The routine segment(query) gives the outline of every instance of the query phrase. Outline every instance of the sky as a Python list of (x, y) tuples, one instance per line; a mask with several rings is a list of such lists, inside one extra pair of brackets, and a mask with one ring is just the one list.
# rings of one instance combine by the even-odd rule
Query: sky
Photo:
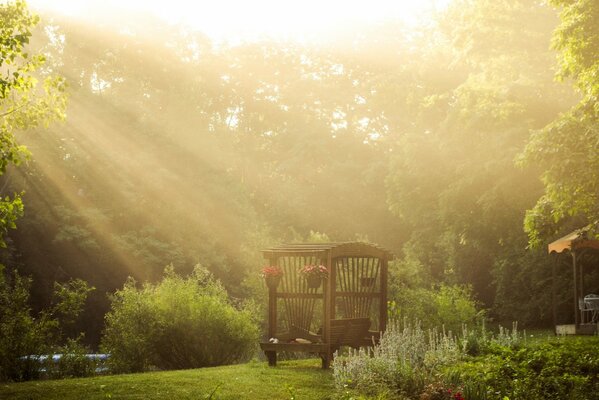
[(347, 29), (367, 23), (376, 23), (388, 20), (399, 20), (408, 25), (416, 25), (420, 19), (431, 15), (431, 10), (441, 10), (452, 0), (370, 0), (366, 1), (344, 0), (201, 0), (193, 1), (181, 0), (28, 0), (29, 5), (34, 9), (41, 12), (49, 10), (81, 19), (90, 18), (97, 19), (103, 10), (106, 15), (121, 11), (143, 11), (155, 15), (172, 23), (182, 23), (202, 32), (215, 40), (236, 40), (242, 38), (250, 39), (268, 36), (277, 39), (301, 39), (339, 29)]

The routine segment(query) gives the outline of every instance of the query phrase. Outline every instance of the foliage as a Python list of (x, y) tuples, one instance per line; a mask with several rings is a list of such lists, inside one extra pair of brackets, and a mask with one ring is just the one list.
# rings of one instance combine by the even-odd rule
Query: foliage
[(401, 285), (393, 287), (390, 291), (389, 315), (399, 320), (422, 321), (422, 329), (430, 329), (440, 327), (455, 334), (460, 333), (464, 324), (473, 326), (481, 322), (483, 317), (483, 312), (478, 310), (478, 304), (473, 298), (472, 289), (466, 286), (442, 284), (435, 288), (428, 289), (424, 288), (411, 288)]
[(174, 267), (166, 267), (164, 278), (157, 284), (146, 283), (139, 289), (131, 278), (112, 297), (112, 308), (106, 316), (106, 327), (102, 343), (106, 353), (110, 353), (111, 370), (119, 372), (146, 371), (153, 368), (168, 369), (193, 368), (238, 362), (246, 359), (252, 354), (257, 338), (257, 330), (248, 311), (236, 309), (230, 302), (224, 289), (207, 270), (198, 265), (187, 279), (174, 273)]
[(449, 367), (444, 373), (467, 385), (472, 389), (478, 388), (479, 397), (465, 397), (476, 399), (502, 400), (506, 397), (514, 399), (524, 398), (533, 400), (554, 398), (585, 399), (595, 399), (599, 384), (599, 354), (597, 350), (597, 338), (559, 338), (515, 348), (503, 346), (494, 347), (491, 352), (466, 362)]
[[(3, 175), (10, 164), (18, 165), (31, 154), (24, 146), (17, 143), (14, 133), (43, 124), (48, 124), (51, 120), (64, 117), (65, 100), (63, 79), (58, 77), (42, 73), (43, 82), (41, 89), (35, 73), (43, 67), (45, 59), (42, 54), (28, 54), (27, 46), (32, 35), (32, 29), (39, 21), (38, 17), (30, 14), (24, 1), (15, 2), (3, 2), (0, 7), (0, 69), (0, 175)], [(15, 229), (15, 220), (23, 214), (23, 205), (20, 195), (0, 196), (0, 246), (6, 247), (5, 236), (9, 229)]]
[(594, 103), (595, 110), (598, 111), (596, 101), (599, 94), (599, 82), (595, 73), (599, 67), (599, 29), (595, 22), (599, 14), (599, 7), (595, 2), (587, 0), (550, 0), (555, 6), (562, 7), (560, 16), (561, 22), (555, 31), (553, 41), (553, 46), (562, 53), (559, 58), (560, 73), (559, 78), (573, 77), (577, 86), (584, 95), (583, 103), (588, 102)]
[(559, 233), (562, 224), (575, 216), (583, 220), (582, 225), (599, 222), (599, 155), (596, 149), (599, 144), (599, 108), (598, 104), (599, 86), (599, 30), (595, 21), (599, 18), (599, 7), (596, 2), (587, 0), (568, 1), (562, 0), (552, 0), (553, 4), (561, 7), (560, 24), (555, 30), (553, 38), (553, 47), (560, 52), (558, 61), (559, 67), (558, 78), (571, 77), (582, 98), (570, 111), (562, 114), (544, 128), (534, 133), (521, 156), (521, 164), (539, 164), (544, 170), (542, 178), (545, 190), (533, 208), (526, 213), (525, 228), (529, 235), (531, 245), (536, 246)]
[(86, 282), (80, 279), (71, 279), (64, 283), (55, 282), (52, 301), (52, 314), (59, 322), (61, 328), (67, 328), (71, 325), (73, 325), (82, 312), (86, 300), (90, 293), (94, 291), (95, 287), (90, 287)]
[(590, 116), (585, 110), (578, 108), (548, 125), (544, 130), (536, 132), (532, 137), (523, 155), (524, 162), (538, 164), (546, 168), (543, 177), (545, 193), (531, 210), (527, 211), (525, 219), (525, 228), (529, 235), (531, 245), (537, 247), (561, 232), (565, 222), (575, 217), (582, 219), (581, 225), (591, 224), (595, 234), (597, 229), (594, 223), (599, 220), (599, 173), (599, 158), (596, 151), (599, 140), (599, 112)]
[(388, 393), (391, 398), (433, 400), (465, 399), (469, 400), (542, 399), (556, 398), (593, 399), (599, 385), (599, 355), (596, 337), (578, 338), (558, 338), (552, 337), (542, 340), (526, 341), (526, 335), (518, 331), (516, 323), (511, 330), (499, 327), (499, 333), (492, 333), (482, 326), (478, 329), (464, 329), (461, 336), (457, 337), (433, 331), (425, 332), (418, 326), (404, 325), (403, 329), (398, 329), (398, 324), (392, 324), (389, 330), (371, 351), (350, 351), (348, 355), (338, 355), (333, 364), (333, 374), (338, 392), (349, 395), (353, 393), (371, 395), (377, 393)]
[[(390, 159), (391, 168), (387, 180), (387, 201), (393, 213), (409, 227), (408, 237), (403, 246), (402, 268), (428, 287), (431, 283), (470, 284), (478, 301), (490, 309), (492, 317), (499, 317), (492, 308), (496, 302), (497, 280), (503, 285), (510, 278), (503, 266), (525, 257), (527, 237), (522, 231), (523, 212), (542, 192), (538, 171), (531, 169), (522, 170), (514, 164), (514, 159), (520, 152), (532, 129), (539, 129), (572, 104), (573, 95), (552, 80), (553, 74), (547, 67), (555, 57), (549, 49), (550, 36), (556, 22), (555, 12), (545, 3), (519, 0), (482, 1), (453, 1), (439, 21), (438, 41), (444, 44), (443, 48), (426, 54), (426, 63), (443, 66), (444, 86), (433, 79), (423, 81), (420, 107), (411, 120), (414, 126), (401, 135)], [(513, 292), (525, 291), (514, 283), (509, 289)], [(523, 260), (520, 264), (526, 271), (529, 267)], [(503, 297), (501, 302), (509, 302), (509, 298)]]
[(29, 302), (31, 280), (21, 276), (15, 271), (9, 275), (5, 273), (4, 268), (0, 266), (0, 380), (12, 380), (17, 381), (33, 379), (39, 376), (39, 362), (37, 356), (51, 352), (63, 340), (62, 329), (64, 325), (73, 322), (81, 311), (87, 295), (94, 288), (89, 288), (85, 283), (79, 280), (74, 280), (64, 284), (57, 284), (55, 292), (55, 302), (49, 309), (43, 310), (36, 318), (32, 314)]
[[(568, 323), (572, 317), (572, 276), (571, 265), (569, 257), (561, 257), (553, 260), (547, 255), (546, 248), (530, 249), (523, 254), (515, 249), (496, 262), (493, 273), (496, 290), (495, 301), (493, 305), (493, 316), (496, 321), (508, 324), (516, 318), (522, 328), (541, 327), (548, 327), (554, 324), (551, 305), (555, 302), (556, 319), (557, 324)], [(599, 276), (589, 268), (585, 277), (585, 281), (590, 289), (599, 282)], [(555, 280), (551, 272), (551, 263), (555, 263)], [(555, 297), (553, 298), (551, 287), (555, 287)], [(594, 261), (591, 258), (588, 262), (592, 265)]]
[(526, 337), (519, 331), (517, 322), (513, 322), (511, 331), (499, 325), (497, 334), (487, 330), (485, 323), (476, 328), (469, 328), (464, 325), (460, 340), (462, 350), (466, 355), (475, 356), (482, 354), (486, 354), (493, 351), (493, 349), (505, 347), (506, 348), (516, 348), (526, 343)]
[(55, 361), (51, 356), (47, 358), (43, 364), (45, 370), (43, 375), (50, 378), (63, 378), (86, 377), (94, 375), (100, 364), (98, 361), (86, 356), (92, 352), (85, 346), (81, 344), (81, 337), (74, 339), (69, 338), (64, 345), (53, 349), (61, 356)]
[[(64, 118), (66, 102), (64, 79), (54, 75), (45, 66), (45, 57), (41, 51), (30, 52), (29, 44), (34, 26), (39, 22), (39, 18), (28, 11), (25, 1), (0, 3), (0, 176), (4, 175), (10, 165), (18, 166), (31, 155), (26, 147), (17, 143), (16, 134), (41, 125), (48, 125), (51, 121)], [(29, 302), (31, 280), (21, 276), (14, 270), (6, 274), (4, 266), (0, 265), (0, 380), (27, 380), (37, 376), (39, 367), (36, 357), (59, 343), (63, 337), (61, 330), (77, 317), (89, 292), (93, 289), (81, 280), (72, 280), (65, 284), (55, 283), (53, 304), (50, 309), (43, 310), (36, 318), (32, 314)], [(2, 194), (0, 198), (0, 247), (6, 247), (7, 230), (16, 228), (16, 220), (23, 215), (24, 207), (20, 194), (10, 196)]]
[(15, 272), (9, 276), (5, 275), (4, 267), (0, 269), (0, 380), (12, 380), (17, 381), (33, 379), (38, 376), (38, 362), (27, 356), (42, 354), (49, 348), (46, 342), (57, 325), (56, 321), (49, 319), (47, 314), (42, 314), (40, 318), (36, 319), (32, 316), (28, 302), (29, 298), (30, 280), (20, 276)]

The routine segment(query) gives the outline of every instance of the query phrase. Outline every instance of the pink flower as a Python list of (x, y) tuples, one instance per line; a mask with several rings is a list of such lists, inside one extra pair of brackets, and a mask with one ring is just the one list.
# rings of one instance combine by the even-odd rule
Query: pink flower
[(264, 278), (269, 277), (279, 277), (283, 275), (283, 272), (281, 268), (277, 266), (267, 266), (262, 269), (262, 274), (261, 274)]
[(299, 270), (300, 274), (307, 276), (319, 276), (324, 278), (328, 275), (328, 271), (326, 267), (323, 265), (306, 265)]

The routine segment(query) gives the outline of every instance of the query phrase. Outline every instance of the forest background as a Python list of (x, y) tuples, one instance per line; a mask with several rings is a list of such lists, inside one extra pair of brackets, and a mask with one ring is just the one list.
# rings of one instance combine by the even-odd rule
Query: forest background
[[(188, 274), (198, 262), (212, 272), (235, 300), (263, 303), (266, 290), (258, 274), (264, 265), (259, 249), (285, 242), (366, 240), (382, 245), (398, 256), (391, 266), (393, 294), (399, 295), (446, 284), (467, 284), (490, 318), (538, 327), (551, 325), (551, 261), (543, 246), (555, 237), (599, 220), (599, 173), (597, 121), (597, 8), (591, 1), (560, 15), (558, 7), (572, 2), (488, 1), (456, 0), (430, 24), (416, 28), (394, 23), (344, 33), (316, 44), (266, 40), (230, 45), (214, 42), (201, 33), (176, 27), (148, 15), (115, 15), (111, 23), (82, 23), (59, 16), (45, 15), (33, 34), (32, 51), (41, 51), (47, 59), (39, 74), (64, 76), (69, 97), (65, 122), (16, 134), (32, 154), (23, 166), (10, 166), (0, 180), (3, 196), (20, 192), (26, 211), (5, 237), (2, 265), (33, 278), (32, 299), (35, 311), (48, 307), (55, 283), (79, 277), (95, 287), (73, 332), (86, 331), (85, 342), (97, 346), (110, 304), (108, 296), (132, 276), (139, 281), (157, 281), (170, 263), (178, 273)], [(570, 269), (559, 268), (559, 319), (570, 313)], [(587, 278), (590, 287), (599, 285), (599, 272)]]

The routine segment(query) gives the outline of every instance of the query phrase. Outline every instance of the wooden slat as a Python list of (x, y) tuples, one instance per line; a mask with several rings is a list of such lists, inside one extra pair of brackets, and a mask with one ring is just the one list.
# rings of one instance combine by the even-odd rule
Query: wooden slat
[(332, 251), (332, 258), (344, 256), (371, 256), (381, 258), (392, 258), (392, 254), (384, 248), (373, 244), (360, 242), (339, 242), (335, 243), (321, 243), (287, 244), (262, 250), (267, 259), (269, 254), (287, 254), (294, 255), (300, 252), (315, 252)]
[[(348, 277), (347, 282), (347, 290), (353, 292), (353, 281), (351, 259), (346, 257), (343, 258), (346, 272)], [(354, 297), (347, 297), (347, 301), (348, 307), (346, 308), (344, 318), (350, 318), (353, 316), (354, 304)]]
[(260, 343), (260, 346), (263, 351), (279, 351), (300, 352), (319, 353), (327, 351), (327, 345), (320, 343), (312, 343), (308, 344), (300, 343)]
[[(361, 278), (368, 276), (366, 268), (369, 258), (360, 257), (355, 259), (358, 264), (357, 269), (358, 273), (357, 280), (357, 285), (356, 292), (363, 292), (367, 289), (361, 285)], [(358, 297), (358, 305), (357, 310), (356, 317), (361, 316), (365, 316), (367, 315), (365, 311), (367, 304), (366, 300), (369, 298), (362, 297)]]
[[(269, 303), (268, 337), (272, 337), (276, 336), (277, 330), (277, 309), (276, 292), (276, 288), (269, 288), (269, 294), (268, 305)], [(276, 265), (275, 259), (269, 259), (270, 265)]]
[[(283, 282), (284, 283), (283, 288), (284, 292), (288, 293), (292, 290), (295, 274), (292, 270), (289, 257), (280, 257), (279, 259), (281, 264), (284, 269)], [(289, 301), (284, 301), (285, 309), (287, 318), (286, 322), (287, 330), (289, 330), (291, 326), (293, 319), (293, 303)]]
[(318, 256), (327, 251), (325, 250), (309, 250), (297, 251), (288, 250), (284, 251), (263, 251), (265, 260), (271, 257), (284, 257), (305, 256)]

